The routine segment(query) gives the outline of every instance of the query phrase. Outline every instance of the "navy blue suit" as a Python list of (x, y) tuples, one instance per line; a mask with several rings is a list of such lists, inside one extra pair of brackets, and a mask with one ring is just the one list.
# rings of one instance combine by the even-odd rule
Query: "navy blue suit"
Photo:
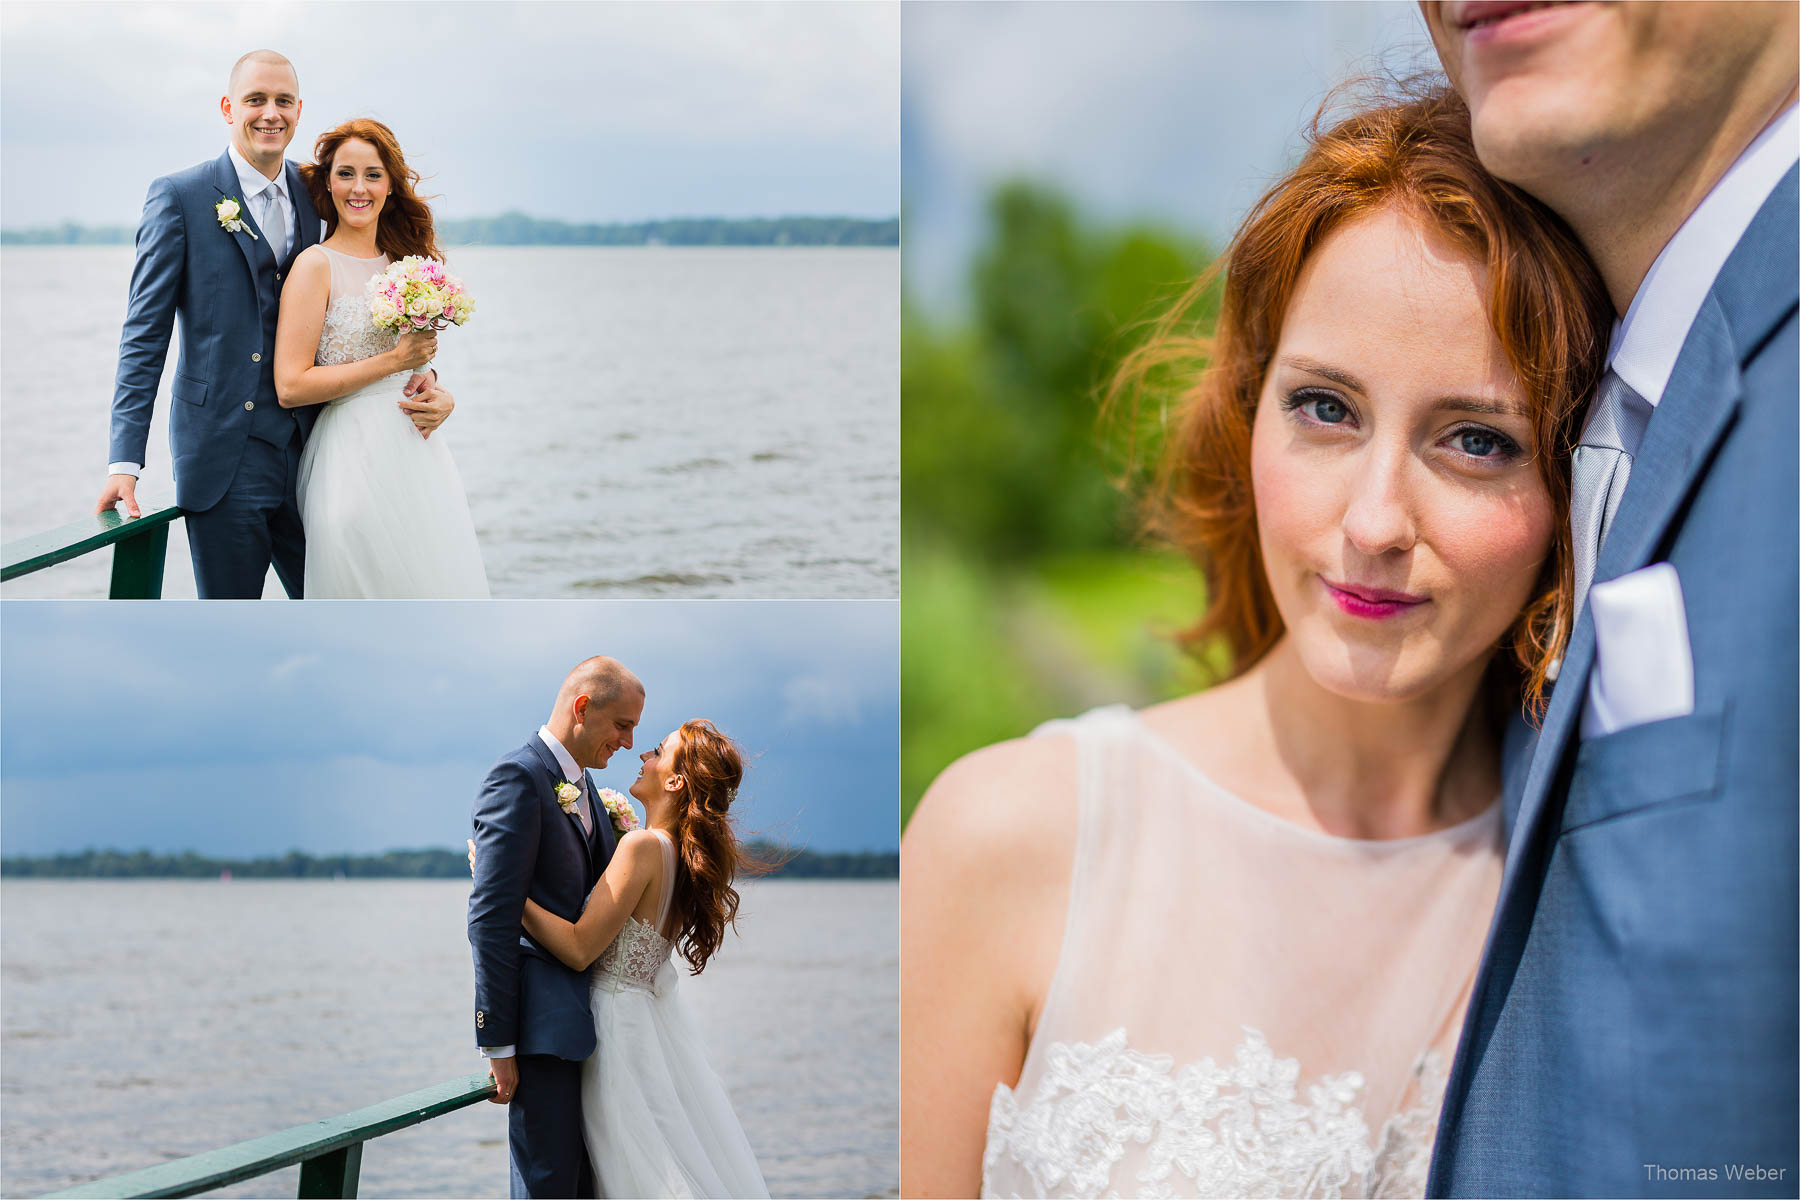
[[(296, 164), (286, 163), (286, 185), (297, 215), (292, 252), (280, 262), (255, 223), (229, 152), (216, 159), (158, 179), (151, 184), (136, 237), (136, 254), (119, 356), (111, 420), (110, 461), (145, 462), (149, 426), (176, 315), (180, 314), (180, 344), (169, 424), (177, 503), (184, 511), (199, 595), (204, 598), (259, 597), (271, 561), (290, 597), (302, 595), (304, 544), (295, 492), (300, 450), (316, 416), (316, 405), (287, 410), (278, 405), (272, 374), (281, 285), (294, 256), (318, 240), (319, 222)], [(215, 206), (226, 197), (239, 201), (241, 221), (256, 233), (227, 231), (220, 224)]]
[(1584, 607), (1521, 785), (1507, 788), (1513, 827), (1504, 881), (1445, 1101), (1428, 1190), (1441, 1195), (1794, 1195), (1800, 1190), (1797, 1007), (1797, 759), (1800, 578), (1800, 346), (1795, 327), (1800, 274), (1795, 170), (1789, 169), (1733, 251), (1699, 311), (1645, 434), (1594, 574), (1602, 582), (1659, 561), (1673, 564), (1682, 585), (1694, 671), (1693, 712), (1581, 740), (1575, 735), (1596, 650), (1591, 605)]
[(604, 809), (594, 806), (593, 834), (584, 833), (578, 814), (563, 812), (553, 791), (564, 775), (549, 748), (536, 736), (491, 768), (473, 809), (476, 868), (467, 916), (475, 976), (475, 1036), (478, 1046), (516, 1045), (520, 1080), (509, 1114), (513, 1197), (594, 1196), (595, 1184), (582, 1139), (579, 1081), (580, 1064), (595, 1050), (596, 1037), (585, 974), (569, 969), (522, 931), (521, 916), (526, 898), (573, 922), (616, 848), (616, 837)]

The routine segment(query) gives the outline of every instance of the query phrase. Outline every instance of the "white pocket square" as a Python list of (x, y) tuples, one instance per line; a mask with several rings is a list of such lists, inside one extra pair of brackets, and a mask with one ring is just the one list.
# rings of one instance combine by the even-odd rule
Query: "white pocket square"
[(1687, 715), (1694, 709), (1693, 664), (1680, 580), (1673, 566), (1665, 561), (1592, 586), (1587, 597), (1596, 635), (1596, 660), (1589, 681), (1580, 734), (1585, 739), (1652, 722)]

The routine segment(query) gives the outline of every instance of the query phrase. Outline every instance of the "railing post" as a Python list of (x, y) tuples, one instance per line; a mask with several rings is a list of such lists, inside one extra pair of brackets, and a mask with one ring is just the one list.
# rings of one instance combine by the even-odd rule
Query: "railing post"
[(300, 1200), (352, 1200), (357, 1194), (363, 1143), (357, 1142), (302, 1162), (297, 1195)]
[(156, 525), (135, 536), (116, 543), (114, 547), (109, 597), (113, 599), (160, 599), (166, 560), (169, 526), (165, 523)]

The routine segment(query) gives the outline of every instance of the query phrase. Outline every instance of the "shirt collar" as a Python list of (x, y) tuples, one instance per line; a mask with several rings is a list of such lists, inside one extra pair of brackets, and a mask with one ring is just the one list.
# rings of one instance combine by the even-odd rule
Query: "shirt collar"
[(1608, 365), (1653, 407), (1660, 401), (1694, 318), (1727, 259), (1776, 185), (1800, 157), (1800, 119), (1792, 105), (1755, 138), (1670, 239), (1651, 266), (1623, 318), (1615, 324)]
[(282, 169), (273, 180), (265, 176), (245, 159), (234, 143), (228, 145), (228, 152), (235, 168), (246, 199), (254, 195), (258, 195), (271, 186), (275, 187), (281, 198), (286, 199), (285, 161)]
[(538, 736), (551, 751), (568, 781), (579, 783), (582, 773), (580, 768), (569, 752), (545, 725), (539, 729)]

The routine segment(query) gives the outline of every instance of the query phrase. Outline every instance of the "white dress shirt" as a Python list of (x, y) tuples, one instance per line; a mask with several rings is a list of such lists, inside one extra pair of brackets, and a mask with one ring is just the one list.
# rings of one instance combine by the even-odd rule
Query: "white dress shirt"
[(1699, 309), (1722, 268), (1756, 214), (1788, 170), (1800, 159), (1800, 117), (1791, 106), (1750, 144), (1667, 243), (1646, 274), (1622, 320), (1616, 324), (1607, 364), (1653, 407), (1660, 403), (1676, 360)]
[[(275, 180), (270, 180), (244, 158), (234, 143), (228, 146), (228, 153), (238, 176), (241, 192), (240, 200), (260, 230), (267, 230), (270, 207), (277, 202), (283, 206), (286, 233), (282, 245), (270, 247), (278, 264), (284, 260), (296, 237), (297, 208), (288, 192), (285, 159)], [(108, 474), (141, 475), (142, 463), (122, 461), (109, 464)]]
[[(581, 794), (577, 801), (577, 811), (580, 816), (584, 831), (591, 832), (592, 826), (589, 791), (585, 775), (570, 753), (546, 726), (538, 730), (538, 737), (552, 753), (566, 780), (576, 785)], [(501, 1058), (514, 1057), (516, 1053), (516, 1044), (498, 1047), (480, 1046), (482, 1055), (489, 1058)]]

